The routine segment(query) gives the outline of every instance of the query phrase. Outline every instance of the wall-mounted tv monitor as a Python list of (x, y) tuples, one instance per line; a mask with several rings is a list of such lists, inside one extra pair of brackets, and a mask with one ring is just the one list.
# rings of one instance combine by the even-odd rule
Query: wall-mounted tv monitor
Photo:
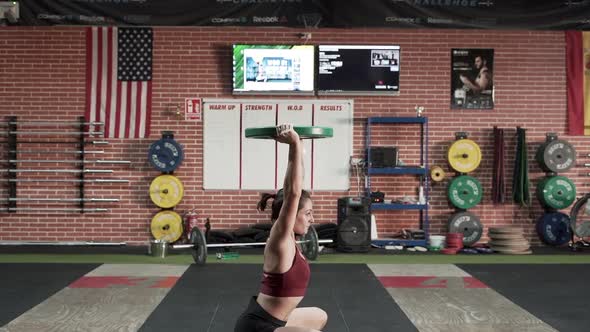
[(315, 45), (270, 45), (236, 44), (233, 47), (233, 94), (306, 94), (313, 95), (315, 86)]
[(318, 94), (334, 94), (365, 95), (378, 94), (395, 95), (399, 93), (400, 51), (400, 46), (392, 45), (318, 45), (318, 79), (317, 86)]

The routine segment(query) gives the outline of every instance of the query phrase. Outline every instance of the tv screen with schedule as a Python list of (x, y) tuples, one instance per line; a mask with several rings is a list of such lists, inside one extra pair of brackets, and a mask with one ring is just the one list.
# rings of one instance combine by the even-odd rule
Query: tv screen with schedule
[(400, 54), (400, 46), (396, 45), (318, 45), (318, 75), (317, 86), (318, 94), (337, 94), (360, 95), (382, 94), (391, 95), (399, 94)]

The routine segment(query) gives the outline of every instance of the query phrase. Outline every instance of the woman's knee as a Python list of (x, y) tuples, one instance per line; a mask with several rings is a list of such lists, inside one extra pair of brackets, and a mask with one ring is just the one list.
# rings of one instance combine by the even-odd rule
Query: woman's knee
[(322, 330), (320, 329), (324, 328), (327, 323), (328, 319), (328, 315), (327, 312), (322, 309), (318, 307), (312, 307), (314, 314), (315, 321), (317, 321), (317, 326), (316, 328)]
[(320, 314), (320, 318), (323, 323), (322, 329), (325, 326), (328, 320), (328, 316), (327, 312), (320, 308), (317, 308)]
[(305, 307), (303, 308), (296, 308), (292, 313), (287, 322), (287, 326), (303, 326), (315, 329), (320, 330), (326, 325), (328, 319), (328, 315), (323, 309), (316, 307)]

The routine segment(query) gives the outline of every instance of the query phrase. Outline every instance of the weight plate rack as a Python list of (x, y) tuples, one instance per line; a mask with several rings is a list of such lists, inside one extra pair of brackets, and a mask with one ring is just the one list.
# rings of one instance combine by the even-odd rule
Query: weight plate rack
[(552, 132), (546, 133), (546, 140), (538, 148), (535, 155), (535, 159), (540, 167), (545, 172), (545, 176), (538, 183), (536, 189), (536, 196), (544, 210), (543, 215), (537, 219), (535, 228), (540, 240), (544, 243), (551, 246), (561, 246), (569, 242), (572, 238), (572, 227), (570, 217), (566, 214), (559, 212), (573, 204), (576, 199), (576, 188), (574, 183), (566, 177), (558, 174), (566, 171), (575, 165), (576, 157), (576, 152), (574, 147), (570, 143), (565, 140), (559, 139), (557, 134)]
[(448, 233), (457, 233), (462, 234), (462, 239), (463, 245), (467, 247), (472, 246), (480, 240), (483, 233), (483, 227), (478, 217), (474, 213), (466, 211), (481, 202), (483, 195), (481, 183), (474, 177), (467, 174), (473, 172), (480, 165), (482, 158), (481, 151), (477, 143), (468, 138), (467, 132), (455, 132), (455, 140), (448, 149), (447, 156), (449, 165), (458, 175), (450, 181), (447, 191), (447, 195), (451, 204), (457, 209), (450, 217), (448, 221)]
[(174, 133), (171, 131), (163, 131), (161, 138), (150, 145), (148, 152), (148, 161), (156, 170), (162, 172), (162, 174), (153, 179), (150, 185), (149, 191), (149, 195), (152, 202), (161, 209), (160, 211), (153, 216), (150, 225), (150, 231), (155, 240), (164, 241), (168, 243), (173, 243), (180, 239), (185, 230), (184, 227), (183, 218), (173, 210), (181, 201), (184, 195), (184, 188), (180, 179), (172, 174), (181, 164), (184, 158), (184, 154), (182, 146), (174, 139)]

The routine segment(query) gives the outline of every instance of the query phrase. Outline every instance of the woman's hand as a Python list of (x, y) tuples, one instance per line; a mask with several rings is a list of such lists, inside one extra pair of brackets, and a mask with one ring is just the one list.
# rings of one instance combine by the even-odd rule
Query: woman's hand
[(277, 142), (288, 144), (292, 144), (299, 143), (300, 138), (298, 134), (293, 130), (293, 126), (290, 124), (281, 124), (276, 127), (276, 134), (277, 132), (275, 139)]

